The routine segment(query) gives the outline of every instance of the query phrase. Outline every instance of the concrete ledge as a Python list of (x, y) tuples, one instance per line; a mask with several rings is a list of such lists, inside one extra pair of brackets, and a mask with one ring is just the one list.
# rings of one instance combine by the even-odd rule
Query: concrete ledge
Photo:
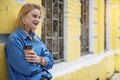
[(84, 67), (89, 67), (90, 66), (98, 63), (106, 57), (111, 55), (114, 54), (118, 53), (116, 54), (120, 53), (120, 50), (116, 50), (118, 51), (108, 51), (104, 53), (98, 54), (89, 54), (84, 56), (77, 60), (73, 62), (67, 63), (69, 62), (62, 62), (54, 65), (53, 69), (49, 71), (53, 74), (53, 78), (54, 77), (62, 76), (75, 71), (78, 70), (79, 70)]

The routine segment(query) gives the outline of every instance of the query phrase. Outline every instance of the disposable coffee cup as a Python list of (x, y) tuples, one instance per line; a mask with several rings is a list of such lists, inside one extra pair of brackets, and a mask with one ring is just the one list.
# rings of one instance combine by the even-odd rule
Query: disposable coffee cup
[(30, 51), (33, 50), (33, 45), (26, 45), (22, 48), (24, 49), (24, 53), (27, 54), (29, 50)]

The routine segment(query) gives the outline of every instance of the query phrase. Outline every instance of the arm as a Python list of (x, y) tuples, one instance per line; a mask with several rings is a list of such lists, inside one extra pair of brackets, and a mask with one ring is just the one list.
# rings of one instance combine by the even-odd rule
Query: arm
[[(45, 61), (45, 65), (43, 66), (47, 69), (49, 69), (53, 67), (54, 61), (52, 56), (45, 45), (39, 37), (40, 43), (41, 41), (42, 51), (42, 58), (44, 58), (43, 61)], [(44, 62), (43, 63), (44, 65)]]
[(25, 60), (23, 51), (23, 47), (19, 40), (18, 40), (14, 38), (15, 39), (8, 40), (5, 46), (5, 51), (8, 64), (9, 65), (15, 70), (22, 74), (26, 75), (27, 76), (33, 75), (38, 73), (41, 72), (42, 69), (40, 65), (35, 64), (31, 63), (29, 63)]

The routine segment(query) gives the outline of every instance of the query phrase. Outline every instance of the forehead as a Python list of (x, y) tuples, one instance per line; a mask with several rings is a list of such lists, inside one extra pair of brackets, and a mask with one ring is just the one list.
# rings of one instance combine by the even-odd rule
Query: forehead
[(35, 14), (40, 16), (40, 11), (38, 9), (34, 9), (32, 10), (27, 14)]

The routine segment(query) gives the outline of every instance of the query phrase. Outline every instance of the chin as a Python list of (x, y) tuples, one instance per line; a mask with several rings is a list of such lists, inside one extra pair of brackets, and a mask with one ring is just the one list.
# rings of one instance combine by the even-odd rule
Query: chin
[(32, 26), (32, 29), (36, 29), (38, 27), (36, 26)]
[(34, 28), (31, 30), (36, 30), (38, 28)]

